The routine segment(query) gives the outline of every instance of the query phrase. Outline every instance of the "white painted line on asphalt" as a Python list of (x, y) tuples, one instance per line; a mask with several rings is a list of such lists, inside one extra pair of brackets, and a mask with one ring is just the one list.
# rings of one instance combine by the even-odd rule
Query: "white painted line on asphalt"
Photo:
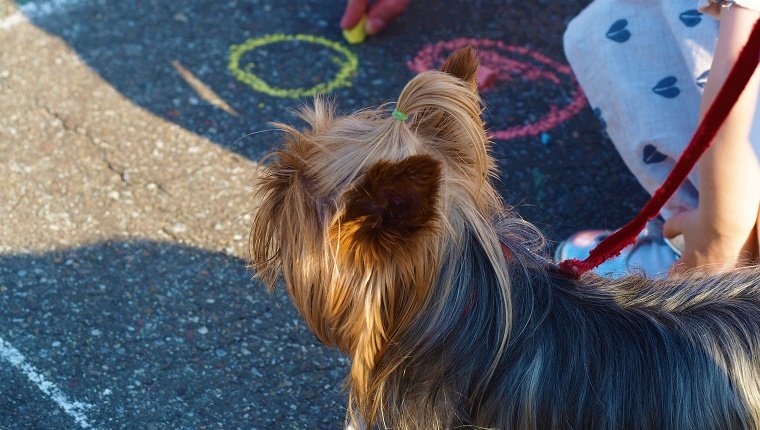
[(69, 400), (63, 392), (53, 383), (47, 380), (35, 367), (28, 363), (24, 355), (1, 337), (0, 338), (0, 359), (4, 360), (8, 362), (18, 369), (48, 397), (64, 410), (64, 412), (74, 419), (81, 429), (95, 429), (88, 421), (85, 411), (93, 406), (91, 405), (76, 401)]

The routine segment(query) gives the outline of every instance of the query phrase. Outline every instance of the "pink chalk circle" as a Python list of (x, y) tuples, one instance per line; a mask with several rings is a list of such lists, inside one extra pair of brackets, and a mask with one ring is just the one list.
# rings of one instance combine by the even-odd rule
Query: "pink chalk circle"
[(569, 86), (570, 102), (564, 105), (549, 104), (549, 110), (536, 121), (526, 124), (512, 126), (506, 129), (491, 131), (491, 137), (498, 140), (507, 140), (524, 137), (537, 136), (565, 122), (577, 114), (586, 104), (586, 98), (568, 65), (555, 61), (536, 51), (522, 46), (509, 45), (497, 40), (461, 38), (449, 41), (442, 41), (424, 46), (413, 59), (407, 62), (409, 69), (416, 73), (439, 68), (449, 54), (458, 49), (471, 44), (478, 52), (481, 64), (489, 73), (496, 75), (480, 90), (487, 91), (511, 80), (520, 79), (528, 81), (543, 81), (555, 86)]

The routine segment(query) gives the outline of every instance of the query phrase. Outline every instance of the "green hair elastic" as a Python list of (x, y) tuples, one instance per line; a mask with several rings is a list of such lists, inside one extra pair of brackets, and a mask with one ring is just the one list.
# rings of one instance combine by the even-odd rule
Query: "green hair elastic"
[(394, 109), (392, 113), (392, 117), (397, 120), (403, 122), (407, 120), (408, 119), (408, 115), (396, 109)]

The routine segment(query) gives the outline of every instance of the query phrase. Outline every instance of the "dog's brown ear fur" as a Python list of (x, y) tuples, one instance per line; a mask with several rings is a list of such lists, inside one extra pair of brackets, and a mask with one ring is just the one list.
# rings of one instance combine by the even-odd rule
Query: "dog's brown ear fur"
[(479, 61), (475, 50), (470, 44), (452, 53), (445, 61), (441, 70), (454, 76), (468, 83), (473, 92), (477, 90), (477, 72), (479, 65)]
[(344, 209), (332, 226), (331, 233), (340, 270), (334, 303), (343, 303), (347, 300), (354, 300), (351, 306), (335, 306), (342, 309), (345, 326), (337, 328), (343, 338), (351, 338), (352, 342), (348, 349), (353, 358), (351, 375), (354, 400), (362, 411), (376, 410), (377, 405), (372, 406), (368, 404), (379, 400), (372, 393), (379, 389), (373, 376), (389, 371), (376, 367), (388, 344), (413, 322), (429, 294), (437, 265), (435, 246), (440, 218), (438, 205), (442, 168), (438, 161), (428, 155), (415, 155), (397, 162), (380, 161), (369, 167), (354, 187), (343, 196)]
[(401, 252), (410, 245), (416, 234), (430, 229), (435, 225), (436, 215), (436, 203), (441, 177), (441, 167), (439, 162), (428, 156), (415, 155), (398, 162), (381, 161), (370, 167), (357, 185), (345, 195), (346, 207), (341, 221), (342, 227), (351, 230), (351, 243), (361, 243), (364, 250), (384, 256), (388, 253)]

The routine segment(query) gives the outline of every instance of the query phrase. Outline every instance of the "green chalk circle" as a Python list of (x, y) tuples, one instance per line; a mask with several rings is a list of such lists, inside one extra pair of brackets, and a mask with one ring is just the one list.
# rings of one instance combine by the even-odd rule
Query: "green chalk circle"
[[(257, 92), (261, 92), (272, 96), (286, 98), (299, 98), (328, 93), (337, 88), (351, 86), (350, 78), (358, 69), (358, 59), (356, 55), (340, 43), (317, 36), (302, 34), (289, 35), (285, 34), (271, 34), (260, 37), (250, 39), (239, 45), (234, 45), (230, 47), (228, 70), (238, 80), (248, 85)], [(256, 68), (250, 64), (241, 68), (240, 63), (242, 56), (246, 53), (266, 45), (294, 41), (299, 41), (319, 45), (330, 49), (341, 55), (332, 56), (331, 60), (340, 66), (339, 71), (330, 82), (322, 82), (310, 88), (278, 88), (268, 83), (251, 71)]]

